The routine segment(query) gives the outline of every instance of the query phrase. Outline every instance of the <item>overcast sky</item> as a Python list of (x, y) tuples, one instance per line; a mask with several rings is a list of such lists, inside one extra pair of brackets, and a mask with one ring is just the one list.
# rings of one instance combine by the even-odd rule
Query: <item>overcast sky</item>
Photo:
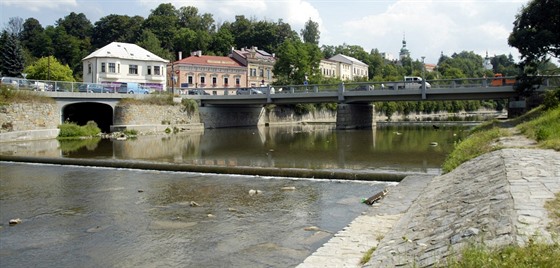
[(66, 16), (71, 12), (84, 13), (93, 24), (102, 17), (112, 14), (147, 17), (160, 3), (173, 3), (176, 8), (184, 6), (196, 6), (200, 13), (212, 13), (216, 22), (234, 21), (236, 15), (244, 15), (249, 18), (274, 21), (281, 19), (291, 25), (292, 29), (299, 33), (308, 19), (320, 23), (320, 44), (337, 46), (344, 44), (361, 46), (368, 52), (376, 47), (380, 52), (386, 52), (398, 57), (404, 34), (412, 59), (419, 59), (424, 55), (426, 63), (436, 63), (441, 53), (450, 56), (453, 52), (471, 51), (484, 56), (487, 50), (489, 55), (512, 54), (517, 61), (519, 54), (516, 49), (508, 46), (507, 38), (512, 29), (515, 18), (522, 6), (527, 4), (528, 0), (332, 0), (171, 0), (165, 1), (143, 0), (0, 0), (0, 21), (4, 28), (11, 17), (36, 18), (43, 26), (54, 25), (55, 21)]

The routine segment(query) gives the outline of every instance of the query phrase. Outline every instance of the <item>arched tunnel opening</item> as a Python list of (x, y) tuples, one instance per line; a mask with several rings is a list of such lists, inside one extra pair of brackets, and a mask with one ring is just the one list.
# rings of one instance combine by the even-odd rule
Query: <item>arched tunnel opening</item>
[(86, 125), (88, 121), (92, 121), (96, 122), (101, 131), (105, 133), (110, 133), (110, 127), (113, 123), (113, 110), (111, 106), (106, 104), (98, 103), (92, 103), (88, 102), (86, 103), (77, 103), (68, 105), (63, 109), (62, 113), (64, 122), (71, 122), (75, 123), (81, 126)]

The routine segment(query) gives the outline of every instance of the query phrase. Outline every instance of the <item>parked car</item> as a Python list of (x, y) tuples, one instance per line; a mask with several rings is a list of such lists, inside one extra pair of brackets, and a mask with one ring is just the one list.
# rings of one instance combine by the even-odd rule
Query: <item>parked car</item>
[(190, 95), (211, 95), (205, 91), (206, 90), (200, 89), (191, 89), (187, 91), (187, 94)]
[(105, 88), (103, 85), (99, 84), (83, 84), (79, 86), (79, 92), (96, 93), (112, 93), (112, 90), (108, 88)]
[(247, 95), (258, 94), (262, 94), (264, 93), (260, 90), (255, 88), (240, 88), (236, 90), (236, 95)]
[(31, 82), (30, 82), (26, 79), (22, 78), (6, 77), (2, 77), (0, 80), (0, 84), (7, 85), (9, 85), (14, 88), (21, 89), (31, 89), (33, 88)]

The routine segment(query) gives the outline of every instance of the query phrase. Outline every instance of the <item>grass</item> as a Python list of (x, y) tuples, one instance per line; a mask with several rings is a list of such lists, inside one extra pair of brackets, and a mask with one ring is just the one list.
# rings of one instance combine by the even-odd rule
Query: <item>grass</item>
[(506, 128), (516, 127), (525, 135), (529, 138), (537, 141), (540, 148), (551, 149), (560, 151), (560, 107), (546, 110), (542, 107), (538, 107), (520, 117), (502, 122), (495, 120), (485, 123), (473, 129), (468, 137), (456, 145), (452, 153), (450, 153), (442, 165), (442, 169), (445, 173), (449, 172), (461, 164), (480, 155), (496, 150), (501, 149), (500, 147), (495, 145), (495, 141), (499, 138), (511, 135), (511, 131)]
[(364, 254), (360, 260), (360, 264), (363, 265), (367, 263), (371, 258), (373, 254), (373, 253), (376, 249), (376, 247), (372, 247), (366, 252)]
[(67, 122), (60, 125), (58, 127), (60, 130), (58, 137), (60, 139), (71, 139), (87, 137), (94, 137), (101, 133), (101, 131), (97, 125), (94, 121), (90, 121), (84, 126), (80, 126), (75, 123), (71, 122)]
[[(455, 149), (446, 160), (443, 168), (445, 172), (449, 172), (462, 163), (477, 156), (499, 148), (492, 145), (496, 139), (505, 135), (509, 135), (510, 131), (504, 129), (508, 127), (516, 127), (526, 136), (537, 141), (540, 148), (546, 148), (560, 151), (560, 107), (548, 109), (539, 107), (518, 118), (504, 122), (492, 121), (475, 128), (470, 136), (457, 145)], [(560, 267), (560, 244), (557, 239), (560, 232), (560, 193), (556, 193), (555, 199), (548, 201), (545, 205), (551, 221), (547, 229), (554, 236), (556, 241), (552, 244), (538, 243), (531, 240), (527, 246), (512, 245), (499, 248), (492, 248), (482, 245), (472, 245), (465, 248), (458, 260), (450, 260), (445, 267), (457, 268), (468, 267), (513, 267), (517, 268), (542, 267)]]
[(12, 90), (9, 86), (5, 85), (0, 85), (0, 105), (7, 105), (13, 103), (56, 103), (54, 99), (52, 98), (40, 95), (33, 91), (25, 90)]

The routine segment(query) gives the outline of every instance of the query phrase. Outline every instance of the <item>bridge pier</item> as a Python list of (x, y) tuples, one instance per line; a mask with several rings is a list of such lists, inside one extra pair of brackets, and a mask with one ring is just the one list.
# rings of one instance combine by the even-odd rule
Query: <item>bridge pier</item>
[(343, 104), (339, 103), (337, 112), (336, 129), (348, 129), (369, 128), (373, 128), (375, 125), (375, 108), (373, 104)]
[(264, 124), (264, 117), (265, 111), (262, 106), (207, 106), (205, 107), (199, 107), (200, 120), (204, 123), (205, 128), (215, 128), (238, 127), (244, 127), (255, 126)]

